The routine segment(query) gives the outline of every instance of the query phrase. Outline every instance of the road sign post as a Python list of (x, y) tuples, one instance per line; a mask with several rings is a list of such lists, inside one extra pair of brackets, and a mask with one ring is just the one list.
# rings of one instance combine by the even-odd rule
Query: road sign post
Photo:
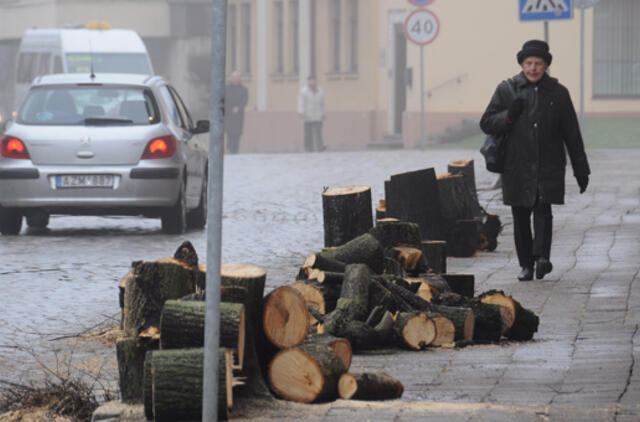
[[(425, 72), (424, 61), (424, 46), (434, 41), (438, 34), (440, 29), (440, 24), (436, 15), (425, 9), (417, 9), (408, 15), (405, 21), (404, 29), (407, 39), (420, 47), (420, 99), (421, 109), (420, 114), (421, 118), (420, 133), (420, 145), (426, 145), (426, 121), (425, 110), (424, 77)], [(416, 0), (409, 0), (415, 4)]]
[(579, 120), (582, 132), (584, 129), (584, 52), (585, 36), (584, 21), (585, 9), (595, 6), (600, 0), (574, 0), (575, 6), (580, 9), (580, 101)]
[(549, 20), (564, 20), (573, 18), (573, 9), (572, 2), (575, 0), (519, 0), (519, 17), (522, 22), (531, 21), (544, 21), (543, 29), (545, 42), (549, 43)]

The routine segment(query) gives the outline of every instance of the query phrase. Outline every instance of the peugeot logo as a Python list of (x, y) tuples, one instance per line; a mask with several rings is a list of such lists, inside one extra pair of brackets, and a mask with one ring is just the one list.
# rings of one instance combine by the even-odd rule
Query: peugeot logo
[(91, 140), (89, 136), (82, 138), (80, 142), (82, 146), (89, 146), (91, 144)]

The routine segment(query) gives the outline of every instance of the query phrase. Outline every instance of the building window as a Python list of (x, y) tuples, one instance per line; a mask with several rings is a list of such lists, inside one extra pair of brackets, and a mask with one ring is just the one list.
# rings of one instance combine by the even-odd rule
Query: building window
[(241, 23), (243, 30), (243, 69), (242, 69), (245, 74), (251, 74), (251, 5), (248, 3), (243, 3), (241, 7)]
[(341, 0), (331, 0), (331, 24), (331, 54), (331, 71), (336, 72), (340, 72), (341, 42), (340, 44), (341, 34)]
[(274, 5), (274, 15), (275, 23), (274, 27), (275, 31), (276, 50), (275, 69), (276, 74), (284, 74), (284, 6), (283, 1), (277, 1), (273, 3)]
[(228, 12), (228, 38), (229, 60), (230, 70), (234, 71), (238, 69), (237, 64), (237, 53), (238, 49), (237, 36), (237, 9), (236, 5), (229, 5)]
[(299, 0), (291, 0), (290, 3), (291, 36), (292, 68), (292, 74), (299, 74), (299, 6)]
[(359, 25), (358, 4), (359, 0), (349, 0), (349, 10), (350, 18), (349, 37), (350, 71), (356, 73), (358, 70), (358, 43), (359, 39), (358, 37)]
[(607, 98), (627, 98), (640, 97), (640, 3), (636, 0), (611, 0), (597, 3), (594, 10), (594, 38), (593, 89), (594, 97)]

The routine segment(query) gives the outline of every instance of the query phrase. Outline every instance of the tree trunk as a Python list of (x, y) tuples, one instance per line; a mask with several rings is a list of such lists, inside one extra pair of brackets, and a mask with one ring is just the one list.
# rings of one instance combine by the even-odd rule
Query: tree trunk
[(303, 343), (304, 344), (315, 344), (327, 346), (335, 352), (339, 356), (343, 363), (346, 370), (350, 368), (352, 357), (352, 348), (350, 342), (344, 338), (340, 338), (327, 334), (312, 334), (307, 337)]
[(146, 351), (146, 347), (140, 344), (136, 337), (131, 337), (116, 342), (116, 348), (119, 377), (119, 385), (122, 403), (141, 403), (143, 396), (144, 359)]
[(352, 300), (351, 307), (352, 305), (351, 315), (354, 320), (364, 321), (369, 314), (369, 287), (373, 279), (374, 275), (366, 265), (362, 264), (351, 264), (346, 267), (344, 279), (341, 287), (340, 298), (348, 299)]
[(143, 384), (143, 401), (145, 416), (148, 421), (154, 421), (153, 410), (153, 399), (152, 395), (153, 387), (153, 382), (152, 378), (151, 367), (152, 355), (153, 351), (147, 351), (145, 355), (144, 361)]
[(469, 298), (456, 293), (445, 293), (437, 296), (436, 301), (441, 305), (452, 307), (472, 308), (475, 322), (473, 330), (473, 341), (479, 343), (494, 343), (499, 341), (502, 335), (502, 322), (501, 309), (499, 306), (481, 302), (478, 298)]
[(417, 223), (415, 223), (404, 221), (399, 221), (396, 219), (383, 219), (376, 222), (376, 226), (369, 231), (383, 246), (385, 249), (396, 246), (410, 246), (419, 247), (421, 243), (420, 229)]
[[(205, 311), (205, 302), (187, 302), (170, 300), (165, 303), (162, 315), (160, 328), (161, 332), (161, 349), (175, 349), (198, 348), (204, 346)], [(219, 308), (220, 317), (219, 340), (220, 347), (231, 349), (235, 352), (239, 369), (243, 367), (245, 351), (245, 306), (240, 303), (229, 303), (221, 302)]]
[(473, 298), (475, 293), (475, 278), (474, 274), (442, 274), (442, 276), (449, 286), (452, 292), (457, 293), (461, 295), (469, 298)]
[(263, 312), (263, 329), (266, 336), (270, 343), (280, 349), (299, 345), (303, 342), (309, 331), (310, 323), (310, 317), (304, 297), (295, 289), (289, 286), (284, 286), (276, 289), (269, 293), (264, 299)]
[(323, 345), (313, 344), (306, 344), (286, 349), (279, 352), (272, 361), (269, 368), (269, 379), (272, 389), (280, 396), (286, 399), (298, 402), (306, 403), (333, 400), (337, 395), (337, 388), (339, 377), (347, 371), (342, 360), (332, 349)]
[(503, 320), (503, 335), (512, 340), (516, 340), (520, 341), (531, 340), (539, 325), (539, 319), (537, 315), (530, 310), (525, 308), (516, 300), (500, 291), (491, 290), (479, 296), (480, 302), (496, 305), (500, 307)]
[[(204, 356), (203, 349), (179, 349), (175, 350), (156, 351), (151, 356), (152, 391), (153, 411), (156, 422), (172, 422), (180, 420), (200, 420), (202, 416), (202, 392), (203, 362)], [(218, 384), (218, 420), (227, 420), (228, 410), (232, 407), (233, 399), (232, 389), (233, 385), (233, 376), (229, 360), (230, 356), (222, 348), (219, 355)]]
[(478, 232), (480, 222), (475, 219), (462, 219), (448, 224), (448, 229), (446, 238), (447, 244), (447, 249), (449, 256), (458, 257), (469, 257), (473, 256), (478, 248), (479, 237)]
[(418, 224), (422, 239), (442, 239), (440, 203), (436, 175), (433, 168), (398, 174), (391, 176), (388, 191), (389, 195), (386, 199), (388, 217), (394, 217), (402, 221), (414, 222)]
[(445, 173), (438, 176), (437, 180), (440, 199), (441, 213), (444, 219), (450, 221), (473, 218), (473, 204), (476, 202), (469, 192), (466, 186), (462, 174), (453, 175), (449, 173)]
[(491, 290), (478, 296), (479, 300), (483, 303), (491, 304), (499, 306), (501, 310), (502, 322), (502, 334), (504, 335), (513, 326), (516, 315), (516, 308), (513, 300), (502, 291)]
[(431, 344), (436, 339), (436, 327), (434, 322), (423, 312), (411, 312), (409, 313), (399, 313), (396, 317), (394, 325), (394, 329), (404, 345), (416, 350), (420, 350)]
[(413, 310), (426, 311), (433, 311), (431, 304), (415, 294), (410, 291), (391, 282), (381, 277), (379, 280), (383, 286), (396, 296), (401, 299), (409, 305)]
[(367, 232), (373, 225), (371, 194), (371, 187), (361, 186), (353, 186), (326, 190), (322, 195), (324, 223), (325, 247), (339, 246)]
[(447, 268), (446, 264), (447, 256), (447, 242), (443, 240), (427, 240), (421, 242), (421, 248), (426, 259), (428, 267), (435, 273), (447, 273)]
[(382, 305), (387, 310), (393, 313), (398, 311), (407, 312), (414, 310), (407, 303), (399, 298), (395, 295), (381, 283), (378, 278), (371, 283), (369, 294), (370, 295), (369, 302), (369, 309), (373, 309), (376, 305)]
[(400, 398), (403, 393), (403, 386), (400, 381), (382, 372), (370, 373), (355, 374), (349, 373), (343, 374), (340, 378), (338, 386), (339, 394), (342, 399), (349, 400), (388, 400)]
[(171, 257), (155, 262), (147, 262), (143, 261), (135, 262), (133, 266), (134, 276), (129, 279), (125, 288), (124, 309), (124, 331), (127, 336), (133, 337), (152, 327), (159, 327), (160, 317), (164, 302), (169, 299), (176, 299), (195, 292), (195, 272)]
[(464, 183), (467, 189), (472, 196), (477, 202), (477, 192), (475, 178), (474, 163), (474, 159), (463, 159), (455, 161), (448, 163), (448, 173), (455, 175), (462, 175)]
[(366, 264), (377, 273), (382, 273), (383, 255), (383, 246), (371, 234), (365, 233), (340, 246), (326, 250), (320, 253), (322, 257), (341, 261), (347, 264), (360, 263)]
[(456, 307), (433, 304), (433, 313), (441, 315), (449, 319), (453, 323), (455, 330), (455, 340), (471, 341), (474, 336), (474, 331), (476, 322), (473, 310), (467, 307)]

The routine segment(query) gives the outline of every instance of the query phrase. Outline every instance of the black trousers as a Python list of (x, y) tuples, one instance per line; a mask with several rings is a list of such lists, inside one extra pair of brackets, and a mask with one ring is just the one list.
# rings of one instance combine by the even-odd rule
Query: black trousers
[(233, 133), (227, 132), (227, 152), (233, 154), (234, 154), (238, 153), (239, 149), (239, 143), (241, 135), (241, 133)]
[[(532, 267), (536, 259), (540, 257), (550, 258), (550, 254), (552, 237), (552, 218), (551, 204), (537, 203), (532, 207), (518, 207), (512, 206), (512, 210), (514, 229), (514, 237), (519, 263), (521, 267)], [(533, 226), (534, 232), (532, 237), (531, 224), (531, 214), (533, 214)]]
[(314, 139), (315, 141), (315, 151), (323, 151), (324, 147), (322, 133), (322, 121), (304, 121), (304, 133), (305, 151), (314, 151)]

